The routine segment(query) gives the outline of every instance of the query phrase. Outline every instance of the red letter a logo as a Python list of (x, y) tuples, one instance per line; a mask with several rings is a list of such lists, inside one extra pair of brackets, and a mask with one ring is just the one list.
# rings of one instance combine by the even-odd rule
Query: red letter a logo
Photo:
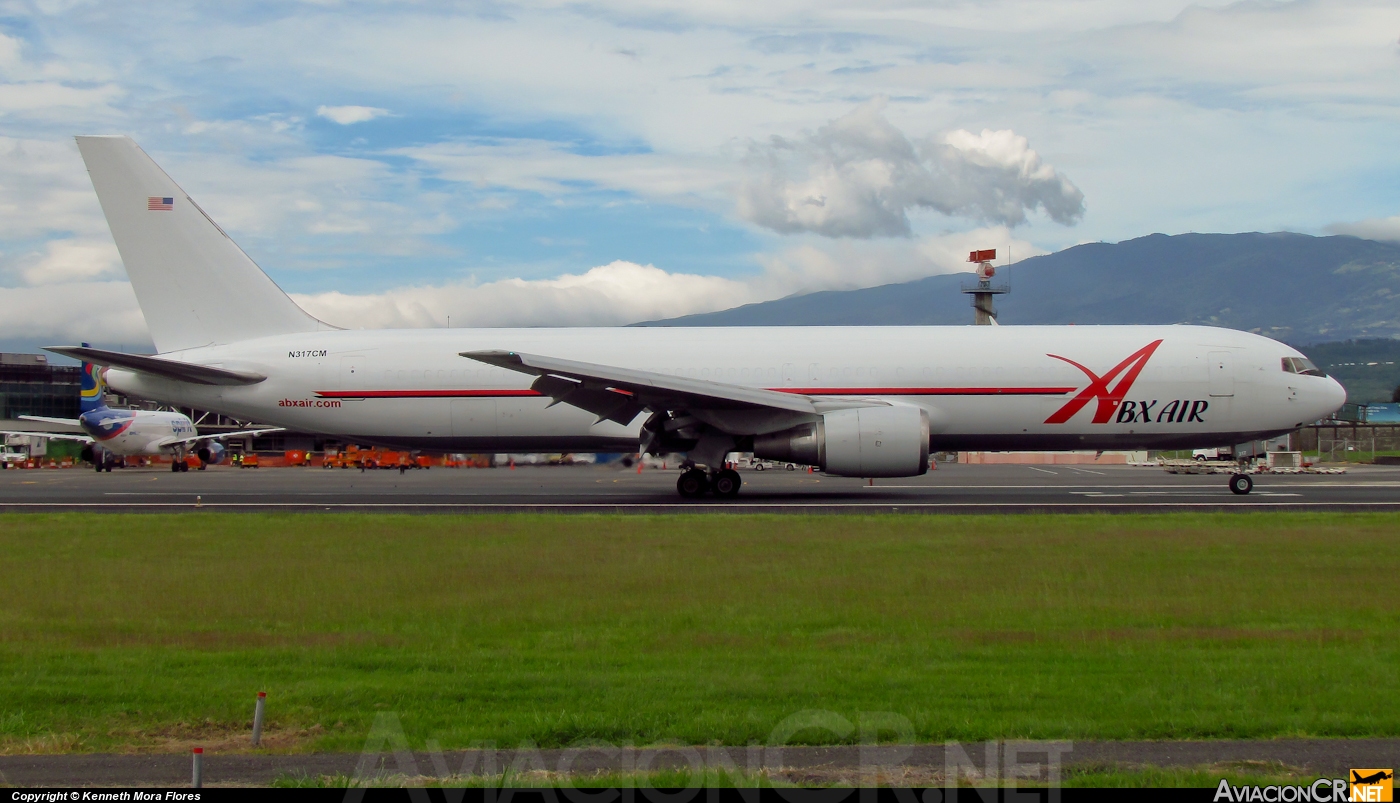
[[(1050, 424), (1065, 423), (1094, 398), (1099, 402), (1092, 422), (1098, 424), (1107, 423), (1112, 415), (1155, 350), (1163, 341), (1159, 339), (1149, 344), (1128, 357), (1101, 377), (1079, 363), (1058, 355), (1048, 354), (1047, 356), (1067, 362), (1084, 372), (1090, 378), (1090, 384), (1081, 392), (1048, 418), (1045, 423)], [(1122, 378), (1110, 389), (1109, 384), (1121, 374)]]

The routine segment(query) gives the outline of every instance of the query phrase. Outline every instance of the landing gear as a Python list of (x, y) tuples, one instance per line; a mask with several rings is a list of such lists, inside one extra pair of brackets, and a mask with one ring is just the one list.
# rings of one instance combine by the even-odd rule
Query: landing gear
[(726, 469), (716, 473), (711, 480), (711, 488), (716, 496), (731, 498), (737, 496), (742, 483), (741, 478), (737, 471)]
[(101, 459), (94, 461), (94, 467), (97, 473), (101, 473), (104, 467)]
[(1251, 477), (1246, 474), (1238, 473), (1231, 476), (1229, 483), (1229, 487), (1232, 492), (1237, 495), (1248, 495), (1252, 489), (1253, 483)]
[(677, 482), (677, 489), (680, 495), (685, 498), (700, 498), (709, 490), (709, 480), (703, 470), (692, 468), (683, 472)]

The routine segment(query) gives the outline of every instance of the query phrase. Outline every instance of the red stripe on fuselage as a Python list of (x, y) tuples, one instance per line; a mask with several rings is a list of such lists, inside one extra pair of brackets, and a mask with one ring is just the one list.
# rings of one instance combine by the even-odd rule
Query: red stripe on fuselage
[(993, 395), (1062, 395), (1073, 391), (1078, 388), (1032, 387), (1011, 387), (1005, 388), (983, 387), (919, 388), (878, 387), (880, 388), (773, 388), (772, 390), (788, 393), (807, 395), (822, 395), (903, 396)]
[(417, 398), (527, 397), (539, 397), (543, 395), (531, 389), (500, 389), (488, 390), (466, 389), (426, 389), (424, 390), (357, 390), (335, 391), (317, 391), (316, 396), (323, 398)]
[[(897, 387), (839, 388), (770, 388), (774, 391), (804, 395), (833, 396), (914, 396), (1061, 395), (1075, 391), (1076, 387), (1027, 387), (903, 388)], [(424, 389), (420, 390), (353, 390), (317, 391), (316, 396), (323, 398), (485, 398), (510, 397), (543, 397), (541, 393), (531, 389)], [(631, 394), (621, 390), (614, 390), (620, 393)]]

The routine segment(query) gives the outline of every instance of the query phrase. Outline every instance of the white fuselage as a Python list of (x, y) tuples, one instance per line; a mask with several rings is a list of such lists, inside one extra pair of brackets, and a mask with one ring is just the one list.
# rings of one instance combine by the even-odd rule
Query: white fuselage
[(112, 454), (125, 456), (170, 454), (183, 451), (185, 440), (197, 434), (196, 428), (187, 416), (179, 413), (160, 411), (144, 411), (102, 408), (84, 413), (78, 419), (82, 430), (95, 439), (95, 445)]
[(331, 331), (264, 337), (231, 344), (166, 353), (162, 357), (265, 375), (267, 380), (251, 385), (219, 386), (176, 382), (114, 368), (106, 373), (110, 386), (127, 394), (206, 409), (311, 433), (395, 446), (450, 451), (634, 451), (644, 414), (624, 426), (537, 395), (530, 388), (532, 377), (458, 356), (463, 351), (506, 350), (738, 385), (817, 395), (883, 399), (927, 410), (932, 449), (1044, 449), (1185, 448), (1231, 444), (1288, 431), (1327, 415), (1344, 403), (1344, 390), (1331, 378), (1285, 372), (1281, 358), (1301, 356), (1295, 349), (1257, 335), (1214, 327), (1175, 326), (834, 327), (485, 329)]

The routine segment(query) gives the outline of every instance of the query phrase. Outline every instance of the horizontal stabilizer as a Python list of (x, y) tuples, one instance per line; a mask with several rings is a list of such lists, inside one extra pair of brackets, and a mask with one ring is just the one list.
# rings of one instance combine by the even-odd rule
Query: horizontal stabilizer
[(95, 442), (92, 437), (85, 435), (70, 433), (57, 433), (22, 431), (0, 431), (0, 436), (19, 436), (36, 437), (49, 439), (68, 440), (90, 443)]
[(81, 427), (80, 420), (61, 418), (30, 415), (18, 415), (19, 419), (66, 426)]
[(177, 381), (206, 385), (249, 385), (264, 381), (266, 377), (260, 374), (188, 363), (157, 357), (114, 352), (88, 347), (45, 347), (45, 350), (102, 366), (115, 367)]

